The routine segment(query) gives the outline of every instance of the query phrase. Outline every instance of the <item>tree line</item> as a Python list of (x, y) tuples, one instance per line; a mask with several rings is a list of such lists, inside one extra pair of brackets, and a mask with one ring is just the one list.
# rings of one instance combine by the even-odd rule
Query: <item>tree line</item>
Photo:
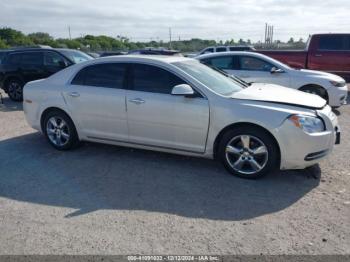
[(136, 42), (130, 41), (129, 38), (121, 36), (112, 37), (103, 35), (98, 36), (88, 35), (72, 39), (64, 38), (58, 38), (56, 39), (47, 33), (43, 32), (38, 32), (27, 34), (11, 28), (5, 27), (0, 29), (0, 49), (1, 49), (25, 46), (46, 45), (55, 48), (68, 48), (94, 52), (101, 51), (131, 50), (149, 47), (164, 47), (182, 51), (183, 52), (194, 52), (209, 46), (222, 45), (250, 45), (259, 49), (264, 48), (289, 48), (300, 49), (306, 47), (302, 38), (295, 42), (292, 37), (286, 44), (278, 40), (271, 45), (267, 46), (260, 42), (252, 43), (250, 39), (246, 40), (240, 39), (237, 41), (234, 40), (220, 41), (200, 39), (194, 38), (195, 39), (172, 41), (171, 43), (162, 41)]

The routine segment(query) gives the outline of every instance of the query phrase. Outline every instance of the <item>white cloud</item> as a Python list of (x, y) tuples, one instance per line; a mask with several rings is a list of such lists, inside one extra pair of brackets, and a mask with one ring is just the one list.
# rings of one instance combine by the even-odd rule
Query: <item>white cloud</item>
[(350, 8), (350, 1), (344, 0), (326, 0), (322, 1), (314, 0), (247, 0), (238, 2), (233, 0), (185, 0), (181, 1), (161, 0), (133, 0), (125, 1), (101, 0), (97, 1), (67, 0), (46, 1), (42, 0), (1, 0), (0, 7), (0, 25), (14, 28), (28, 33), (39, 31), (47, 32), (56, 37), (68, 37), (68, 25), (70, 25), (73, 37), (88, 34), (98, 35), (103, 34), (112, 36), (125, 35), (135, 40), (142, 41), (153, 39), (168, 39), (168, 28), (172, 26), (173, 38), (188, 39), (194, 37), (221, 40), (242, 38), (246, 39), (259, 40), (263, 38), (265, 21), (275, 26), (275, 39), (285, 40), (290, 37), (306, 37), (310, 34), (320, 32), (345, 32), (349, 30), (350, 20), (348, 12)]

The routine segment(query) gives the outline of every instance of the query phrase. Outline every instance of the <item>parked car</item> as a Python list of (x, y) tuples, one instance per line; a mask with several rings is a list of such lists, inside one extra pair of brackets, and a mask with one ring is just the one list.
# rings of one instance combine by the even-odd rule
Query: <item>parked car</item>
[(267, 51), (263, 50), (258, 52), (269, 56), (289, 65), (294, 68), (300, 69), (301, 68), (324, 71), (339, 75), (347, 79), (350, 79), (350, 34), (315, 34), (310, 37), (308, 41), (306, 50), (300, 51), (283, 51), (273, 50)]
[(182, 56), (181, 52), (176, 50), (172, 50), (161, 48), (143, 48), (145, 49), (132, 50), (128, 52), (128, 54), (137, 55), (159, 55), (176, 56)]
[(199, 55), (211, 53), (223, 52), (236, 51), (252, 51), (256, 50), (252, 47), (250, 46), (246, 46), (242, 45), (244, 46), (216, 46), (208, 47), (200, 51), (198, 54)]
[(288, 88), (265, 84), (244, 85), (202, 64), (196, 60), (182, 57), (146, 56), (120, 56), (103, 58), (75, 65), (61, 71), (47, 79), (30, 82), (24, 88), (24, 112), (29, 125), (44, 133), (49, 143), (58, 150), (68, 150), (78, 145), (82, 140), (210, 158), (219, 158), (230, 173), (245, 178), (258, 178), (276, 168), (285, 169), (300, 169), (315, 164), (331, 152), (334, 144), (340, 141), (337, 118), (323, 98)]
[(93, 58), (82, 52), (76, 50), (66, 49), (40, 48), (30, 48), (26, 49), (18, 49), (6, 52), (2, 60), (2, 63), (0, 67), (0, 86), (9, 96), (13, 101), (23, 101), (22, 91), (23, 87), (27, 82), (47, 77), (71, 65), (93, 59)]
[(120, 55), (126, 55), (127, 53), (128, 52), (118, 51), (110, 51), (106, 52), (103, 52), (98, 56), (101, 57), (113, 56)]
[(205, 64), (222, 70), (231, 75), (237, 76), (247, 82), (267, 83), (279, 85), (318, 95), (325, 99), (331, 107), (338, 107), (347, 102), (346, 101), (348, 91), (346, 83), (344, 79), (336, 75), (324, 72), (308, 70), (303, 69), (299, 70), (294, 69), (274, 59), (264, 55), (252, 52), (227, 52), (223, 53), (207, 54), (196, 58)]
[(213, 46), (205, 48), (197, 53), (188, 53), (184, 55), (187, 57), (194, 58), (201, 55), (206, 54), (208, 54), (220, 52), (239, 51), (252, 51), (256, 50), (251, 46), (242, 45), (238, 46)]

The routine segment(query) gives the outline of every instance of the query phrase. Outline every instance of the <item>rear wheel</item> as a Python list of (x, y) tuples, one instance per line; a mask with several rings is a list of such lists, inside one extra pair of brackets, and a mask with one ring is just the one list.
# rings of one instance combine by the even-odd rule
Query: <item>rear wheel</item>
[(8, 80), (6, 84), (6, 89), (9, 96), (11, 100), (16, 101), (23, 101), (23, 82), (18, 79), (13, 78), (13, 79)]
[(79, 144), (79, 139), (74, 124), (70, 118), (62, 111), (55, 110), (46, 114), (44, 119), (43, 126), (43, 131), (47, 139), (51, 145), (55, 148), (59, 150), (67, 150), (71, 149), (75, 147)]
[(226, 132), (222, 138), (219, 145), (219, 157), (228, 171), (232, 174), (243, 178), (254, 179), (262, 177), (277, 167), (278, 159), (278, 153), (279, 151), (275, 142), (266, 131), (253, 127), (240, 127)]

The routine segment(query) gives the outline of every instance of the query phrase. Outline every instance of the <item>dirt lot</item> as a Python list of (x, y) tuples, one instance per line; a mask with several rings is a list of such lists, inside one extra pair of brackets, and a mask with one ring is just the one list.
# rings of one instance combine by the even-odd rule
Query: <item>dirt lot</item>
[(342, 130), (342, 142), (328, 159), (321, 162), (320, 166), (307, 171), (291, 171), (272, 174), (260, 181), (249, 181), (229, 176), (219, 163), (207, 160), (98, 144), (86, 144), (73, 152), (58, 152), (48, 145), (43, 136), (27, 126), (20, 105), (5, 98), (4, 105), (0, 106), (0, 254), (204, 254), (350, 254), (350, 160), (350, 105), (344, 106), (338, 112)]

